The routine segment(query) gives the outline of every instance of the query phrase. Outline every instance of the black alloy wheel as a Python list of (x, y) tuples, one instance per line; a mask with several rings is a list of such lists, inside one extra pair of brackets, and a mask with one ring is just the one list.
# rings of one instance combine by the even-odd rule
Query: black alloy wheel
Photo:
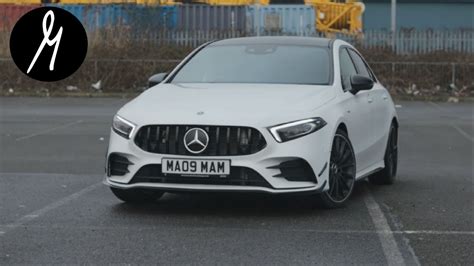
[(385, 150), (384, 160), (385, 168), (378, 172), (368, 177), (371, 183), (380, 185), (387, 184), (392, 184), (395, 182), (395, 178), (397, 173), (398, 159), (398, 131), (396, 125), (392, 124), (389, 135), (387, 143), (386, 152)]
[(352, 193), (355, 184), (356, 166), (355, 157), (352, 146), (345, 132), (341, 130), (338, 130), (334, 138), (331, 152), (329, 168), (329, 189), (320, 195), (324, 207), (329, 208), (335, 208), (342, 207)]

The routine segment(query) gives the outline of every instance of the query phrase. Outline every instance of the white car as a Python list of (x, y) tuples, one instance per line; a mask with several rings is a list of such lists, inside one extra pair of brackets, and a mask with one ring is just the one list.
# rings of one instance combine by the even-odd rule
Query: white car
[(394, 181), (397, 165), (398, 120), (392, 99), (355, 47), (343, 41), (320, 38), (292, 37), (252, 37), (222, 40), (204, 44), (189, 55), (169, 74), (158, 74), (149, 79), (153, 86), (121, 108), (114, 118), (108, 148), (105, 182), (119, 199), (128, 202), (156, 200), (165, 192), (182, 191), (211, 191), (285, 193), (314, 193), (327, 208), (341, 207), (350, 196), (356, 180), (368, 177), (371, 182), (389, 184)]

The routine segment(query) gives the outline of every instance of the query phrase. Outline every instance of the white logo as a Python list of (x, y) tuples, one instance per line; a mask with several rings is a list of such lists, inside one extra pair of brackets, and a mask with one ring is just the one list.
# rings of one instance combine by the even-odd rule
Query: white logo
[(193, 128), (189, 130), (185, 133), (184, 140), (184, 144), (186, 149), (190, 152), (195, 154), (200, 153), (206, 149), (209, 141), (209, 137), (207, 133), (203, 129), (199, 128)]
[[(28, 68), (27, 73), (29, 73), (33, 67), (42, 51), (45, 45), (51, 46), (55, 45), (54, 49), (53, 54), (50, 61), (49, 68), (50, 71), (54, 70), (54, 65), (58, 49), (62, 34), (63, 30), (62, 25), (55, 37), (51, 41), (49, 38), (53, 28), (55, 16), (52, 10), (49, 10), (43, 18), (42, 25), (44, 38), (39, 47), (33, 59)], [(51, 22), (47, 26), (48, 20), (49, 17)]]

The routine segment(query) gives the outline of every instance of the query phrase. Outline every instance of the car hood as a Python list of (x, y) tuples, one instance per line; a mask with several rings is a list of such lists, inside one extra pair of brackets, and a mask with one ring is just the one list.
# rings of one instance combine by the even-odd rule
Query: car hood
[(314, 111), (326, 103), (334, 97), (333, 89), (329, 86), (303, 85), (259, 84), (160, 84), (146, 91), (123, 107), (118, 113), (123, 117), (139, 125), (152, 124), (236, 125), (257, 126), (267, 126), (310, 117), (315, 115)]

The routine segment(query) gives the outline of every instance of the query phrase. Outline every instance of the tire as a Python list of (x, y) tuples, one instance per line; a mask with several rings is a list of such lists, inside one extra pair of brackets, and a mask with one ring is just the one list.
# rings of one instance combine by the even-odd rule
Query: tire
[(352, 193), (355, 184), (356, 168), (355, 156), (352, 145), (347, 135), (347, 133), (340, 129), (338, 129), (333, 140), (329, 165), (329, 179), (328, 177), (329, 186), (328, 190), (318, 195), (323, 208), (331, 209), (343, 207)]
[(121, 189), (110, 187), (112, 188), (110, 188), (115, 196), (119, 199), (125, 202), (135, 203), (146, 202), (152, 202), (157, 200), (163, 196), (164, 192), (160, 191), (153, 190), (139, 189)]
[(384, 161), (385, 167), (381, 170), (373, 175), (369, 176), (369, 182), (373, 184), (380, 185), (387, 185), (392, 184), (395, 182), (397, 170), (398, 160), (398, 131), (396, 126), (392, 123), (390, 130), (389, 136), (384, 157)]

